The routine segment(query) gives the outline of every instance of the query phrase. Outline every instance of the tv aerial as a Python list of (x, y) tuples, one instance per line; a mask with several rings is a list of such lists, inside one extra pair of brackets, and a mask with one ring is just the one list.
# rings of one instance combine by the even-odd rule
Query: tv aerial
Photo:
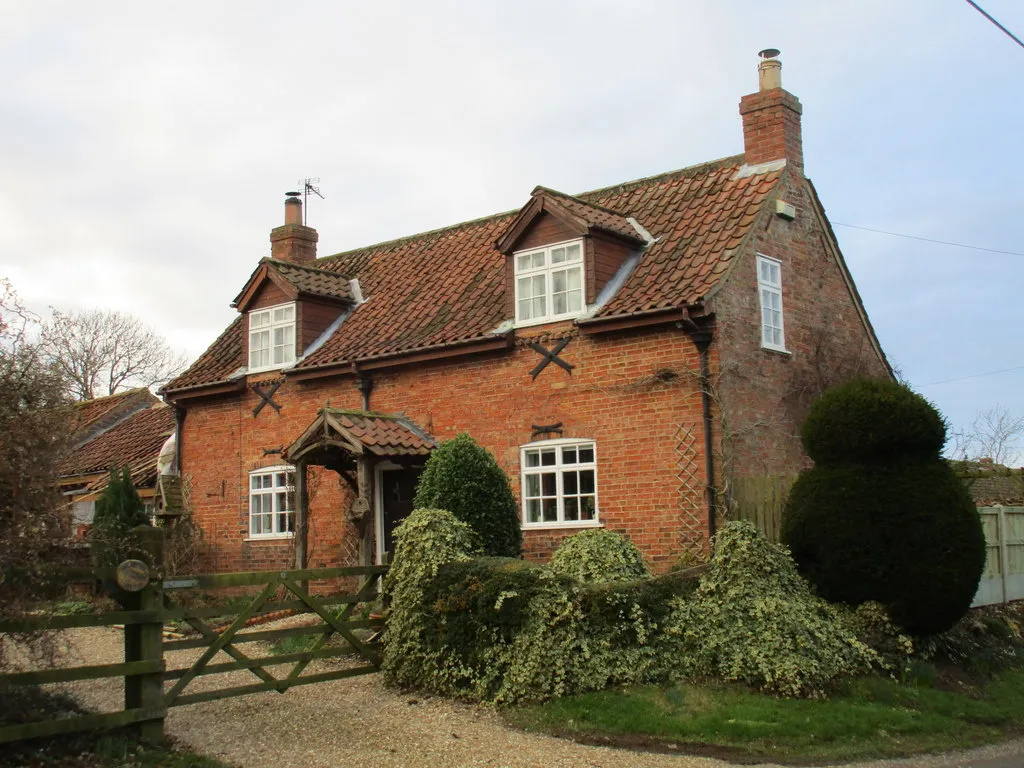
[(307, 225), (308, 213), (308, 198), (311, 192), (322, 199), (326, 199), (319, 189), (320, 177), (306, 178), (297, 180), (302, 190), (303, 202), (303, 226)]

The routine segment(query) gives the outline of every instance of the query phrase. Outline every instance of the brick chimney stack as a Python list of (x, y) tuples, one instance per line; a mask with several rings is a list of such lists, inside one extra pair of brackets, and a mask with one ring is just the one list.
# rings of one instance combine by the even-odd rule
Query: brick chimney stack
[(288, 192), (285, 203), (285, 224), (271, 230), (270, 239), (272, 247), (271, 257), (276, 260), (308, 264), (316, 259), (318, 232), (313, 228), (305, 226), (302, 222), (302, 211), (303, 205), (298, 192)]
[(759, 92), (741, 97), (740, 112), (743, 124), (745, 160), (748, 165), (756, 165), (786, 158), (788, 166), (799, 175), (803, 175), (803, 162), (801, 124), (802, 106), (797, 98), (782, 88), (781, 79), (781, 63), (778, 58), (779, 50), (767, 49), (759, 53), (762, 59), (759, 65)]

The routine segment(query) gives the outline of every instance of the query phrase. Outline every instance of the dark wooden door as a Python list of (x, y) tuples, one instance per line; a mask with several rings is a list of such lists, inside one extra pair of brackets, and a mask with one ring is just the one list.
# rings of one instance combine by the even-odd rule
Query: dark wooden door
[(381, 490), (383, 506), (382, 510), (384, 534), (383, 552), (392, 554), (394, 550), (393, 532), (396, 526), (404, 520), (412, 510), (418, 480), (423, 470), (422, 466), (397, 469), (385, 469), (381, 471)]

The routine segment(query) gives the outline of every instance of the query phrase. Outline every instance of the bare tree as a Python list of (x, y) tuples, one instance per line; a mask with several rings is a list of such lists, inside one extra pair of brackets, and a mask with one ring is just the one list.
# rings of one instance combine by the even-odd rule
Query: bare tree
[(1005, 405), (996, 406), (979, 412), (971, 424), (964, 429), (955, 431), (951, 435), (951, 445), (949, 451), (953, 458), (964, 460), (976, 460), (989, 457), (995, 464), (1005, 464), (1019, 460), (1021, 448), (1020, 442), (1024, 435), (1024, 415), (1013, 415)]
[[(8, 617), (20, 615), (38, 596), (40, 575), (60, 554), (57, 548), (65, 534), (60, 508), (61, 499), (57, 490), (57, 467), (64, 453), (69, 420), (65, 382), (59, 370), (47, 363), (37, 345), (31, 339), (39, 320), (21, 305), (9, 281), (0, 278), (0, 614)], [(45, 649), (45, 640), (52, 639), (52, 633), (22, 637), (30, 649)], [(4, 645), (0, 643), (0, 668), (4, 663)]]
[(135, 386), (151, 386), (164, 382), (183, 369), (186, 358), (170, 349), (165, 339), (132, 315), (110, 310), (90, 310), (65, 313), (54, 309), (52, 319), (42, 326), (42, 347), (49, 361), (61, 370), (69, 383), (71, 395), (83, 400), (115, 393), (120, 389)]

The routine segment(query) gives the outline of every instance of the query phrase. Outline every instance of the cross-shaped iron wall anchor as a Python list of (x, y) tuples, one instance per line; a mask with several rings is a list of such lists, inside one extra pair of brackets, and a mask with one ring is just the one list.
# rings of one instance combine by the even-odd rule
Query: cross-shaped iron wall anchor
[(281, 412), (281, 406), (273, 400), (273, 396), (283, 383), (283, 378), (275, 381), (256, 382), (251, 385), (252, 391), (261, 397), (261, 402), (257, 404), (253, 410), (253, 416), (256, 417), (266, 404), (272, 406), (277, 412)]
[(572, 337), (567, 337), (560, 340), (550, 351), (539, 343), (533, 342), (529, 342), (529, 346), (544, 358), (529, 372), (534, 380), (539, 375), (549, 363), (553, 362), (561, 367), (571, 375), (574, 366), (559, 357), (559, 353), (568, 345)]

